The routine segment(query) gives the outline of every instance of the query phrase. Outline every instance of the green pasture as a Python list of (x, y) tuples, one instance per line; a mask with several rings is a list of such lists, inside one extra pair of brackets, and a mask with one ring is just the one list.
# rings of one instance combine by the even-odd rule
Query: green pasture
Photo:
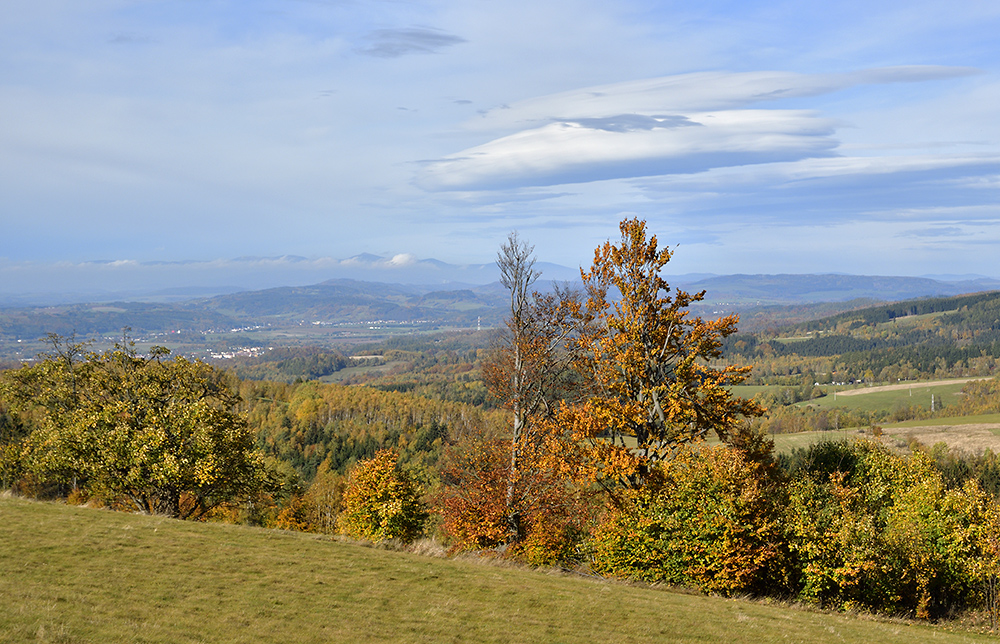
[(819, 332), (808, 333), (804, 335), (794, 336), (778, 337), (772, 338), (777, 342), (784, 344), (792, 344), (805, 341), (821, 335), (820, 331)]
[[(775, 434), (767, 436), (774, 442), (774, 453), (789, 453), (800, 448), (804, 449), (818, 443), (836, 441), (850, 440), (862, 437), (857, 427), (837, 430), (814, 431), (785, 434)], [(721, 441), (713, 435), (705, 441), (710, 445), (719, 445)]]
[(689, 643), (776, 642), (941, 643), (996, 641), (987, 635), (895, 620), (884, 621), (739, 599), (733, 600), (613, 582), (552, 571), (492, 565), (473, 558), (449, 559), (371, 548), (312, 535), (219, 524), (205, 524), (0, 497), (0, 642), (121, 643), (263, 643), (416, 642), (519, 643), (672, 642)]
[[(821, 409), (841, 408), (851, 410), (876, 411), (891, 411), (895, 409), (908, 406), (930, 410), (932, 394), (935, 401), (935, 409), (940, 410), (956, 403), (959, 394), (965, 383), (941, 383), (930, 382), (915, 382), (903, 390), (876, 391), (847, 396), (841, 394), (834, 388), (825, 388), (828, 395), (798, 404), (800, 406), (810, 405)], [(852, 391), (863, 391), (863, 388), (850, 390)]]
[(380, 364), (353, 366), (342, 369), (326, 376), (321, 377), (319, 380), (325, 383), (341, 383), (356, 375), (370, 375), (374, 374), (383, 375), (388, 373), (394, 368), (406, 364), (402, 361), (397, 361)]
[(769, 436), (774, 441), (776, 453), (790, 453), (797, 449), (805, 449), (817, 443), (855, 439), (861, 436), (856, 428), (848, 429), (804, 432), (789, 434), (780, 434)]
[(768, 385), (734, 385), (730, 387), (730, 391), (735, 395), (740, 397), (749, 399), (759, 393), (767, 391), (777, 391), (789, 388), (787, 387)]
[(937, 312), (899, 317), (887, 322), (882, 322), (877, 325), (878, 329), (896, 326), (915, 326), (925, 321), (941, 317), (947, 313), (953, 313), (953, 311), (939, 311)]

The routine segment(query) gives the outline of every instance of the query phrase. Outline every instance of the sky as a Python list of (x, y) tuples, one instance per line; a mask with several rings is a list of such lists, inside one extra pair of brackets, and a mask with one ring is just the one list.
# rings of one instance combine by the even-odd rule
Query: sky
[(995, 0), (738, 1), (406, 0), (0, 0), (0, 292), (232, 284), (246, 287), (338, 277), (354, 256), (369, 253), (386, 281), (403, 281), (417, 258), (458, 265), (489, 263), (511, 229), (532, 242), (539, 260), (569, 267), (589, 265), (595, 246), (616, 235), (619, 220), (638, 216), (675, 254), (667, 273), (823, 273), (1000, 276), (996, 258), (1000, 235), (1000, 6)]

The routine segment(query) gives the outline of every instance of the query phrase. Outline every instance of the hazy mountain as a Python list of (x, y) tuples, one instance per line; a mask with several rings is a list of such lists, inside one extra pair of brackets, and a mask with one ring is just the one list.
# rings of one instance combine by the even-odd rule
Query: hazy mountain
[(199, 307), (239, 319), (255, 319), (303, 320), (334, 323), (382, 320), (403, 322), (419, 320), (446, 323), (470, 324), (481, 318), (484, 323), (493, 324), (502, 319), (503, 302), (506, 292), (496, 283), (484, 286), (460, 285), (456, 288), (368, 282), (345, 279), (336, 279), (305, 287), (284, 287), (223, 295), (193, 303)]
[[(197, 332), (211, 328), (236, 327), (248, 324), (338, 324), (381, 320), (435, 326), (497, 326), (506, 314), (508, 292), (496, 281), (484, 284), (467, 283), (425, 284), (376, 282), (337, 278), (305, 286), (287, 286), (222, 294), (206, 298), (150, 303), (137, 296), (128, 303), (98, 303), (36, 307), (10, 307), (0, 310), (0, 339), (37, 338), (47, 332), (105, 333), (119, 331), (124, 325), (143, 332), (178, 330)], [(697, 314), (710, 316), (739, 311), (748, 326), (801, 321), (878, 303), (934, 296), (945, 296), (1000, 289), (1000, 281), (983, 279), (948, 282), (926, 278), (840, 275), (748, 275), (696, 276), (667, 276), (670, 283), (691, 292), (707, 290), (706, 301), (695, 308)], [(173, 300), (198, 291), (160, 291), (162, 297)], [(385, 260), (373, 256), (358, 256), (356, 261), (370, 264)], [(541, 280), (535, 286), (542, 291), (551, 288), (551, 281)], [(435, 260), (417, 260), (432, 267)], [(488, 265), (481, 265), (471, 271), (487, 270)]]
[(1000, 281), (986, 278), (969, 281), (942, 281), (918, 277), (866, 276), (832, 274), (812, 275), (780, 274), (776, 275), (733, 275), (712, 277), (687, 284), (684, 289), (690, 291), (706, 290), (706, 303), (740, 307), (775, 304), (796, 304), (822, 302), (841, 302), (858, 299), (869, 299), (891, 301), (934, 296), (948, 296), (1000, 288)]

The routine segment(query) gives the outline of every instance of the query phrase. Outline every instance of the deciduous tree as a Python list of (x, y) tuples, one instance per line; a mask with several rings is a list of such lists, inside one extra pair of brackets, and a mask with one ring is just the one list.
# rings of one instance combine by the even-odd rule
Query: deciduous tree
[(657, 464), (644, 487), (623, 492), (620, 507), (611, 508), (597, 527), (590, 542), (593, 569), (600, 574), (696, 587), (703, 591), (724, 594), (789, 592), (791, 563), (784, 535), (782, 481), (770, 455), (770, 445), (756, 449), (726, 445), (710, 446), (704, 444), (680, 446), (673, 459)]
[(413, 481), (399, 466), (397, 454), (391, 450), (380, 450), (373, 458), (359, 463), (351, 473), (343, 497), (343, 510), (338, 520), (338, 524), (341, 530), (352, 537), (377, 541), (396, 539), (406, 542), (412, 541), (421, 533), (426, 515), (420, 496), (420, 491)]
[(634, 437), (640, 461), (638, 470), (628, 483), (640, 484), (650, 464), (668, 458), (678, 446), (715, 432), (723, 440), (743, 417), (762, 414), (756, 404), (731, 395), (729, 387), (746, 379), (750, 367), (712, 365), (720, 356), (721, 340), (736, 331), (737, 316), (726, 316), (714, 321), (691, 316), (688, 307), (704, 298), (704, 291), (694, 294), (671, 288), (661, 274), (672, 254), (668, 247), (659, 247), (656, 236), (647, 236), (646, 223), (635, 218), (620, 222), (621, 242), (613, 245), (610, 241), (597, 248), (590, 271), (580, 271), (587, 291), (589, 323), (577, 341), (585, 356), (580, 365), (595, 391), (588, 404), (596, 429), (624, 448), (626, 436)]
[(253, 494), (268, 484), (268, 477), (245, 418), (233, 411), (238, 399), (225, 375), (206, 364), (177, 357), (167, 359), (169, 350), (155, 346), (148, 355), (140, 355), (126, 336), (113, 350), (80, 358), (73, 344), (52, 340), (57, 352), (41, 362), (6, 374), (3, 387), (8, 400), (34, 428), (19, 445), (18, 458), (24, 471), (40, 481), (81, 488), (112, 503), (123, 503), (138, 511), (182, 517), (200, 516), (222, 503)]
[(522, 539), (525, 533), (519, 501), (531, 493), (527, 490), (518, 490), (518, 486), (527, 485), (531, 478), (524, 476), (525, 450), (536, 447), (539, 437), (533, 434), (535, 421), (549, 416), (567, 393), (567, 385), (572, 381), (567, 376), (573, 356), (567, 349), (567, 340), (576, 328), (574, 320), (580, 308), (572, 292), (554, 285), (554, 293), (544, 294), (530, 290), (541, 274), (534, 269), (533, 247), (512, 231), (498, 253), (497, 263), (501, 276), (500, 282), (510, 291), (509, 311), (503, 332), (499, 334), (483, 369), (483, 376), (491, 394), (511, 411), (512, 430), (509, 442), (509, 466), (505, 468), (504, 502), (506, 509), (506, 526), (508, 542)]

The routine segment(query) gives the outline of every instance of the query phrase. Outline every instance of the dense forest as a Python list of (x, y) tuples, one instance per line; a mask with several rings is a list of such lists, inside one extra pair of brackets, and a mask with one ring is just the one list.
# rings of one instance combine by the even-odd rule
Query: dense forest
[(823, 382), (894, 381), (974, 375), (992, 375), (1000, 355), (1000, 292), (990, 292), (975, 295), (918, 300), (851, 311), (823, 319), (756, 334), (735, 334), (726, 339), (723, 353), (730, 361), (754, 364), (753, 382), (760, 384), (781, 384), (776, 378), (812, 371)]

